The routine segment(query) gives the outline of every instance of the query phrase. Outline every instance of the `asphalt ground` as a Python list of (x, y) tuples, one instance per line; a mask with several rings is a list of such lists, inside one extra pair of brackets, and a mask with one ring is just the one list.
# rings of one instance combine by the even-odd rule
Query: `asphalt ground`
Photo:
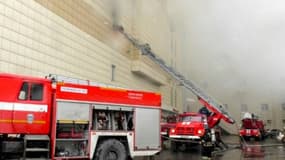
[[(240, 141), (239, 137), (235, 136), (227, 136), (223, 138), (225, 143), (230, 147), (226, 150), (218, 150), (214, 152), (211, 158), (205, 157), (201, 155), (201, 150), (199, 146), (194, 146), (186, 149), (182, 146), (179, 152), (172, 152), (169, 148), (169, 142), (167, 141), (164, 142), (164, 148), (160, 154), (155, 156), (153, 160), (197, 160), (201, 159), (224, 160), (285, 160), (285, 144), (282, 144), (275, 139), (271, 138), (267, 138), (262, 141), (248, 140), (250, 141)], [(135, 160), (149, 160), (149, 157), (138, 157), (140, 158), (135, 158)]]

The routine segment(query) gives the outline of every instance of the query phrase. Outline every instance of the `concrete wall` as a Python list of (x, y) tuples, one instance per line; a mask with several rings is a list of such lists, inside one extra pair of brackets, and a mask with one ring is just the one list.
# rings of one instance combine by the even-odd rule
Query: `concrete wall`
[[(170, 44), (171, 40), (169, 24), (163, 1), (157, 0), (153, 1), (147, 0), (125, 0), (114, 6), (112, 4), (116, 1), (88, 0), (0, 0), (0, 71), (5, 72), (37, 76), (44, 76), (51, 73), (91, 80), (124, 87), (136, 89), (147, 90), (161, 93), (163, 97), (163, 107), (169, 110), (173, 109), (174, 105), (179, 109), (182, 102), (177, 98), (175, 104), (172, 96), (173, 92), (173, 83), (170, 77), (157, 66), (145, 57), (139, 55), (138, 50), (134, 48), (120, 33), (113, 31), (112, 26), (114, 21), (124, 26), (125, 31), (150, 44), (153, 50), (169, 64), (172, 60)], [(112, 65), (115, 65), (115, 80), (111, 80), (111, 75)], [(178, 96), (180, 92), (179, 89), (176, 91)], [(149, 8), (150, 2), (153, 8)], [(112, 14), (115, 9), (116, 15)]]

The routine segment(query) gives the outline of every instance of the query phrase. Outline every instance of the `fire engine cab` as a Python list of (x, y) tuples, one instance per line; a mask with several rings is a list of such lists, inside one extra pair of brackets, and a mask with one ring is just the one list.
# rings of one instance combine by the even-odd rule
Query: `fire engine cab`
[(185, 145), (192, 145), (193, 143), (186, 142), (177, 140), (193, 140), (194, 144), (196, 141), (196, 143), (200, 142), (205, 133), (205, 125), (207, 125), (207, 120), (206, 116), (198, 113), (192, 112), (184, 112), (186, 113), (179, 114), (177, 117), (177, 121), (175, 126), (169, 130), (169, 136), (171, 139), (171, 148), (174, 152), (175, 151), (177, 150), (178, 146)]
[(104, 160), (108, 159), (121, 160), (138, 156), (151, 156), (159, 152), (161, 148), (160, 143), (160, 126), (161, 98), (160, 94), (148, 92), (131, 90), (99, 84), (98, 83), (55, 75), (50, 75), (45, 78), (38, 78), (27, 76), (0, 73), (0, 159), (87, 159)]

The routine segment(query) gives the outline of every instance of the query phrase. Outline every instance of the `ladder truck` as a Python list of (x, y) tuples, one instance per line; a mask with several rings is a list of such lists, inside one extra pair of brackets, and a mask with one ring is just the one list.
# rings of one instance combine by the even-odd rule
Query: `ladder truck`
[[(128, 39), (131, 44), (135, 47), (141, 51), (141, 54), (146, 56), (159, 66), (167, 73), (173, 77), (176, 81), (197, 96), (198, 99), (201, 104), (211, 111), (213, 115), (209, 118), (208, 119), (208, 124), (205, 131), (205, 135), (213, 135), (213, 129), (220, 121), (222, 119), (226, 122), (232, 124), (236, 123), (235, 122), (234, 118), (225, 110), (223, 104), (218, 102), (213, 98), (208, 95), (201, 89), (192, 81), (188, 79), (171, 67), (166, 64), (163, 59), (159, 58), (151, 49), (150, 45), (146, 43), (141, 43), (140, 41), (129, 34), (125, 32), (123, 26), (116, 24), (113, 25), (114, 30), (119, 32), (124, 35), (126, 39)], [(208, 144), (213, 144), (213, 142), (212, 141), (216, 138), (209, 138), (209, 136), (203, 136), (202, 145), (203, 146), (207, 147), (208, 146), (212, 147), (212, 146)]]
[(50, 75), (45, 78), (41, 78), (4, 73), (0, 73), (0, 159), (17, 159), (26, 160), (30, 159), (45, 160), (50, 159), (55, 160), (80, 159), (105, 160), (109, 159), (116, 160), (124, 160), (139, 156), (152, 156), (161, 151), (160, 128), (161, 102), (161, 96), (157, 93), (133, 90), (116, 87), (84, 80), (55, 75)]

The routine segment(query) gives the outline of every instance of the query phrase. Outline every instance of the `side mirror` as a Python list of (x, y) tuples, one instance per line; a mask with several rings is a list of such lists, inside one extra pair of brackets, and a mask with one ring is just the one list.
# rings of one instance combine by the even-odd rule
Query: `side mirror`
[(26, 92), (24, 91), (20, 91), (20, 93), (18, 97), (19, 100), (25, 100), (26, 98)]

